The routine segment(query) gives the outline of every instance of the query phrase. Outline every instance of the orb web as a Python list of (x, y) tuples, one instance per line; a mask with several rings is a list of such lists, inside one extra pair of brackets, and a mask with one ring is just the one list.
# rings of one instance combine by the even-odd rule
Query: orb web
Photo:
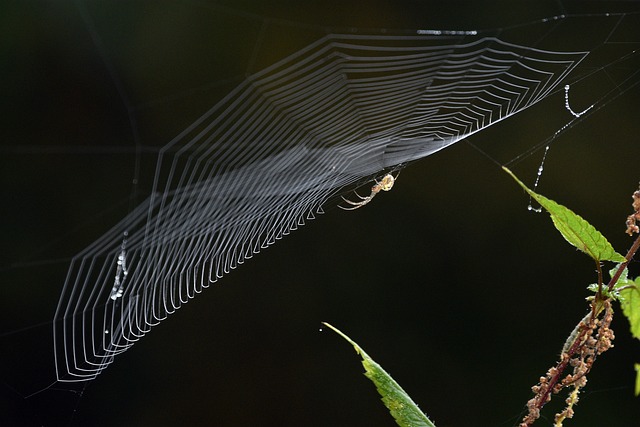
[(81, 381), (93, 379), (149, 331), (205, 289), (245, 261), (320, 214), (346, 190), (422, 159), (529, 107), (562, 88), (568, 75), (588, 55), (588, 51), (555, 51), (507, 42), (492, 36), (422, 32), (415, 35), (372, 35), (330, 34), (248, 78), (159, 151), (152, 194), (119, 223), (72, 259), (54, 318), (55, 363), (58, 381)]

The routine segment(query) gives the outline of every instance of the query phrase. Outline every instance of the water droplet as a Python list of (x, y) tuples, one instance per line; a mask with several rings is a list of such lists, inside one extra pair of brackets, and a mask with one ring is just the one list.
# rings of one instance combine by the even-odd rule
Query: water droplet
[(528, 210), (536, 213), (540, 213), (542, 212), (542, 208), (534, 208), (530, 203), (527, 208)]

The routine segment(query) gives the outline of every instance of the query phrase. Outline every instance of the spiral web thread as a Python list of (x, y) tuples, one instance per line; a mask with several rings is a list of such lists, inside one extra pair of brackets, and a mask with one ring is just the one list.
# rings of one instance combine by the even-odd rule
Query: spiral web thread
[(93, 379), (146, 333), (197, 294), (254, 255), (324, 211), (323, 205), (343, 190), (430, 155), (528, 107), (547, 97), (585, 56), (588, 52), (554, 52), (506, 43), (494, 37), (425, 34), (407, 36), (328, 35), (278, 63), (250, 77), (162, 149), (159, 155), (152, 195), (112, 229), (72, 259), (54, 320), (55, 361), (58, 381), (81, 381)]

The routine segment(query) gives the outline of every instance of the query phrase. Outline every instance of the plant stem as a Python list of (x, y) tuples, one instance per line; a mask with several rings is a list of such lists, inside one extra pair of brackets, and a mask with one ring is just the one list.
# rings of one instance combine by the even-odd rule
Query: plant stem
[(554, 373), (549, 380), (548, 387), (541, 396), (540, 395), (536, 402), (536, 408), (541, 409), (550, 400), (549, 396), (560, 379), (571, 358), (577, 351), (582, 344), (585, 335), (589, 329), (589, 323), (584, 324), (582, 319), (579, 323), (583, 323), (580, 327), (580, 331), (577, 335), (575, 340), (566, 353), (561, 355), (562, 359), (556, 366)]
[(628, 251), (625, 257), (626, 261), (621, 264), (616, 272), (612, 277), (608, 284), (608, 290), (611, 291), (617, 282), (621, 275), (624, 270), (640, 247), (640, 233), (631, 247)]
[[(602, 299), (603, 277), (602, 269), (602, 265), (600, 261), (596, 260), (597, 279), (597, 283), (598, 287), (597, 296), (598, 299)], [(593, 304), (592, 307), (592, 311), (595, 316), (595, 304)]]

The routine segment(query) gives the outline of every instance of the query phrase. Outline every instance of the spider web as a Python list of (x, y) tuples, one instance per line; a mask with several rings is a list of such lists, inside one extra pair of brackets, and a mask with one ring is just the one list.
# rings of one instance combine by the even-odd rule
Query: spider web
[(587, 55), (588, 51), (555, 51), (517, 44), (474, 32), (444, 32), (418, 31), (413, 35), (330, 34), (248, 78), (159, 151), (151, 196), (111, 230), (73, 258), (54, 318), (54, 341), (58, 381), (80, 381), (94, 378), (156, 325), (228, 272), (313, 218), (343, 190), (430, 155), (531, 106), (553, 93)]
[[(637, 14), (599, 14), (591, 16), (561, 16), (494, 30), (372, 30), (328, 29), (250, 17), (251, 36), (258, 40), (246, 69), (255, 70), (227, 91), (228, 81), (235, 81), (236, 71), (219, 79), (222, 96), (206, 96), (206, 106), (196, 105), (197, 119), (181, 125), (182, 132), (164, 146), (139, 145), (123, 152), (152, 153), (153, 165), (142, 164), (136, 178), (145, 173), (153, 177), (151, 188), (138, 191), (147, 199), (131, 207), (128, 216), (72, 259), (53, 322), (56, 372), (58, 381), (81, 382), (93, 379), (153, 328), (209, 286), (245, 261), (326, 210), (333, 208), (356, 187), (370, 188), (372, 180), (403, 170), (406, 166), (465, 139), (524, 110), (564, 105), (565, 85), (570, 83), (569, 101), (576, 112), (595, 105), (588, 113), (574, 120), (566, 110), (563, 119), (548, 118), (550, 131), (570, 129), (637, 83), (637, 67), (633, 67)], [(286, 54), (265, 55), (268, 31), (258, 31), (261, 27), (302, 28), (312, 34), (307, 45), (297, 46)], [(116, 82), (132, 119), (131, 128), (138, 132), (146, 108), (158, 100), (142, 104), (154, 95), (141, 95), (126, 82)], [(101, 52), (107, 69), (118, 79), (121, 72), (113, 63), (115, 52), (99, 43), (119, 37), (100, 25), (95, 30), (91, 49)], [(509, 154), (490, 156), (513, 163), (548, 145), (548, 140), (521, 143), (509, 140)], [(181, 97), (192, 89), (185, 89), (156, 103), (182, 108)], [(89, 7), (89, 19), (95, 19), (101, 9)], [(518, 128), (518, 138), (529, 132)], [(245, 15), (227, 9), (233, 16)], [(365, 209), (374, 209), (379, 199)]]

